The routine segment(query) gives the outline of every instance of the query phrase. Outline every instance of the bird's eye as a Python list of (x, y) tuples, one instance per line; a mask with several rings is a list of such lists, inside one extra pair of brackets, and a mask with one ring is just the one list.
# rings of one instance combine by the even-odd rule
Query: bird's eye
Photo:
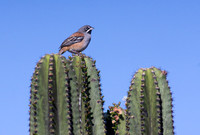
[(86, 31), (90, 28), (86, 27), (85, 30)]

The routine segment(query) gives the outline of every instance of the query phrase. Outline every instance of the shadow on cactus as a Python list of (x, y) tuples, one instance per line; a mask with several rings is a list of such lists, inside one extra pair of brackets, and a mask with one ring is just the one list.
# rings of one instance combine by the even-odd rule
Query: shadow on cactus
[(174, 133), (172, 109), (172, 99), (171, 94), (166, 77), (167, 73), (154, 67), (145, 69), (139, 69), (134, 76), (131, 82), (126, 102), (126, 109), (121, 109), (120, 104), (113, 104), (106, 113), (103, 113), (103, 97), (101, 93), (99, 72), (96, 68), (94, 60), (82, 54), (76, 55), (67, 59), (60, 55), (53, 54), (51, 55), (45, 55), (36, 65), (31, 84), (30, 105), (30, 135), (106, 135), (173, 135)]
[(125, 135), (126, 133), (126, 117), (125, 113), (126, 114), (125, 110), (120, 107), (120, 101), (118, 104), (114, 104), (113, 102), (113, 106), (109, 106), (109, 110), (107, 111), (105, 119), (106, 119), (106, 128), (109, 133), (106, 134), (116, 135), (114, 134)]

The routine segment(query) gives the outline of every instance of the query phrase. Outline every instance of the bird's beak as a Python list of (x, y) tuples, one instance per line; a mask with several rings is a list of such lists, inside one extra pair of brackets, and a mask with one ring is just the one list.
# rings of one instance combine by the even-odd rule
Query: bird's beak
[(89, 30), (89, 31), (94, 29), (92, 26)]
[(91, 28), (86, 31), (88, 32), (94, 29), (92, 26)]

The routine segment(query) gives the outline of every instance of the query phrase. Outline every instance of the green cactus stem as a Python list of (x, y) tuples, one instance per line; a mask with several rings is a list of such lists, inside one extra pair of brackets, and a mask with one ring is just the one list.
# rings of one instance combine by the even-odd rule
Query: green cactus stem
[(78, 100), (79, 106), (79, 110), (81, 110), (81, 130), (84, 135), (87, 134), (92, 134), (101, 135), (105, 134), (105, 126), (103, 118), (103, 97), (101, 93), (99, 72), (96, 68), (95, 65), (95, 61), (93, 61), (90, 57), (86, 57), (85, 55), (76, 55), (72, 57), (70, 57), (71, 61), (72, 64), (71, 64), (78, 79), (77, 81), (79, 85), (77, 85), (79, 90)]
[[(110, 110), (103, 114), (103, 97), (101, 92), (99, 71), (96, 69), (95, 62), (93, 59), (82, 54), (74, 55), (68, 59), (60, 55), (54, 54), (50, 55), (46, 55), (40, 59), (35, 68), (35, 70), (31, 80), (30, 101), (30, 130), (30, 135), (106, 135), (104, 134), (113, 135), (173, 135), (174, 133), (172, 103), (172, 94), (168, 85), (168, 81), (166, 79), (167, 72), (156, 68), (155, 67), (143, 69), (139, 69), (134, 76), (131, 82), (126, 102), (126, 110), (122, 109), (119, 104), (114, 104), (113, 108), (109, 106)], [(104, 120), (107, 123), (105, 128)], [(108, 131), (106, 134), (106, 128)]]
[(149, 134), (156, 135), (173, 135), (174, 133), (173, 121), (172, 108), (172, 98), (171, 93), (166, 80), (166, 71), (162, 71), (154, 67), (150, 68), (144, 69), (139, 69), (139, 70), (134, 76), (131, 82), (131, 85), (129, 90), (127, 99), (126, 103), (127, 109), (127, 120), (126, 124), (127, 128), (127, 134), (132, 135), (151, 135)]
[(67, 60), (62, 56), (54, 54), (51, 55), (47, 55), (41, 58), (41, 59), (37, 64), (32, 79), (31, 87), (30, 106), (30, 135), (84, 135), (105, 135), (105, 130), (103, 118), (103, 103), (99, 81), (100, 81), (99, 73), (95, 66), (95, 62), (90, 58), (83, 55), (78, 55), (71, 57)]

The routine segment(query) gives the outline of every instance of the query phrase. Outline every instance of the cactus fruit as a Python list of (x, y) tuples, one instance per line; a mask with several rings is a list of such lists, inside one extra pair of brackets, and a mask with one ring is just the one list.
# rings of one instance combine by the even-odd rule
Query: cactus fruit
[(32, 79), (31, 87), (30, 104), (30, 135), (73, 135), (105, 135), (105, 128), (103, 118), (103, 103), (100, 85), (99, 80), (100, 82), (99, 72), (95, 66), (95, 62), (91, 58), (84, 55), (78, 55), (71, 57), (67, 60), (62, 56), (54, 54), (51, 55), (47, 55), (41, 58), (41, 59), (37, 64)]
[(127, 128), (127, 134), (130, 135), (173, 135), (174, 133), (173, 121), (172, 106), (172, 96), (169, 88), (168, 83), (166, 80), (166, 71), (162, 71), (154, 67), (150, 68), (144, 69), (139, 69), (139, 70), (134, 76), (131, 82), (131, 84), (130, 88), (128, 92), (128, 96), (126, 101), (127, 111), (127, 120), (126, 124)]

